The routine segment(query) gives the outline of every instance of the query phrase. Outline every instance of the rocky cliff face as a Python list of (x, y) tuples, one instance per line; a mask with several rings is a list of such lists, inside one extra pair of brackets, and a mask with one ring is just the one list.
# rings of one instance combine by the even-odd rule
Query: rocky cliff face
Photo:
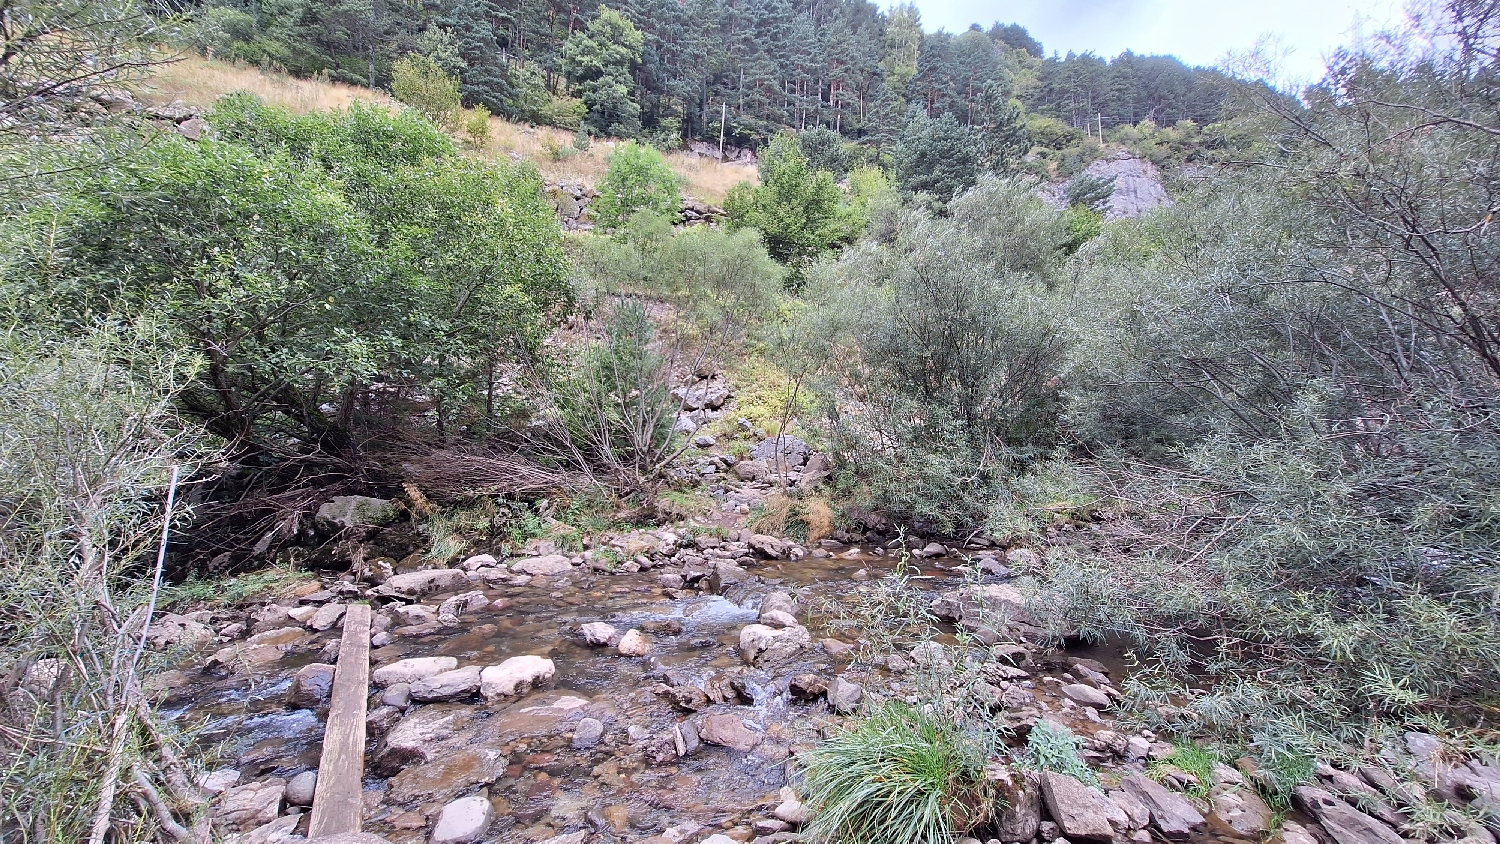
[[(1115, 177), (1114, 191), (1109, 200), (1105, 213), (1107, 219), (1141, 216), (1158, 207), (1171, 207), (1174, 203), (1163, 187), (1159, 170), (1150, 162), (1133, 156), (1126, 151), (1119, 151), (1108, 157), (1095, 161), (1086, 168), (1080, 176)], [(1044, 189), (1044, 198), (1058, 207), (1062, 206), (1069, 181)]]

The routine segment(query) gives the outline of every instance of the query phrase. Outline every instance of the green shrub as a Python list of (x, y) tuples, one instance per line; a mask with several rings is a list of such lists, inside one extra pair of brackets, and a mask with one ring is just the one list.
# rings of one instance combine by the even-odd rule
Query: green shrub
[(1027, 751), (1028, 761), (1039, 769), (1067, 775), (1089, 785), (1098, 786), (1098, 778), (1079, 754), (1083, 741), (1066, 726), (1044, 719), (1038, 719), (1027, 736)]
[(399, 101), (436, 123), (445, 126), (454, 125), (456, 116), (461, 109), (458, 77), (447, 74), (431, 57), (413, 53), (398, 60), (392, 65), (391, 94)]
[(954, 725), (900, 704), (890, 702), (803, 756), (807, 803), (815, 813), (805, 833), (811, 841), (853, 844), (950, 844), (954, 837), (973, 828), (986, 819), (992, 798), (983, 769), (992, 749), (986, 742)]
[(675, 221), (681, 207), (680, 178), (667, 164), (659, 150), (628, 140), (610, 155), (607, 173), (598, 186), (599, 196), (593, 206), (598, 224), (608, 229), (618, 227), (638, 212), (649, 212)]
[(843, 209), (844, 195), (835, 183), (832, 174), (812, 169), (795, 135), (787, 133), (776, 137), (762, 154), (759, 165), (760, 185), (752, 187), (748, 182), (741, 182), (731, 189), (724, 206), (732, 229), (753, 228), (761, 233), (769, 253), (775, 260), (799, 272), (820, 256), (837, 245), (852, 240), (861, 226), (853, 225)]

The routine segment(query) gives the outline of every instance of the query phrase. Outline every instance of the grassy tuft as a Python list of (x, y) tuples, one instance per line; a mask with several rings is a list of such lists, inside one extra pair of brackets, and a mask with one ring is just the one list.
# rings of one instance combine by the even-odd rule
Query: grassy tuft
[(1164, 762), (1153, 764), (1147, 772), (1153, 779), (1161, 779), (1174, 768), (1191, 775), (1197, 779), (1198, 785), (1187, 791), (1190, 796), (1201, 798), (1207, 797), (1213, 785), (1213, 767), (1219, 760), (1213, 749), (1188, 741), (1176, 746), (1171, 756)]
[(263, 596), (284, 594), (299, 584), (315, 578), (312, 572), (291, 567), (278, 567), (219, 578), (200, 578), (196, 575), (181, 583), (164, 587), (161, 602), (163, 608), (181, 611), (194, 606), (210, 608), (231, 606)]
[(984, 742), (954, 725), (901, 704), (889, 703), (806, 755), (805, 783), (808, 803), (816, 812), (806, 831), (806, 840), (831, 844), (949, 844), (958, 833), (966, 832), (985, 820), (992, 798), (982, 772), (990, 749)]

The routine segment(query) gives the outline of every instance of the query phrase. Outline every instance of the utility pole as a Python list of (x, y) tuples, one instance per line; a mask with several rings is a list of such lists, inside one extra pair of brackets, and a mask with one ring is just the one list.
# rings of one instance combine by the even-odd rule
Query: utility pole
[(722, 161), (724, 157), (725, 128), (727, 120), (727, 100), (721, 104), (721, 125), (719, 143), (719, 159)]
[(1096, 113), (1096, 117), (1098, 128), (1098, 134), (1099, 142), (1103, 145), (1102, 117), (1102, 113)]

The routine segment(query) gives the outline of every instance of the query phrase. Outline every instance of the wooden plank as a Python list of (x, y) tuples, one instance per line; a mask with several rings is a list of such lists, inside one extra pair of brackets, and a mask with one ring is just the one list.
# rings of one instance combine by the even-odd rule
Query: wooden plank
[(362, 791), (368, 694), (371, 611), (367, 604), (351, 604), (345, 615), (317, 781), (308, 837), (313, 838), (362, 831)]

